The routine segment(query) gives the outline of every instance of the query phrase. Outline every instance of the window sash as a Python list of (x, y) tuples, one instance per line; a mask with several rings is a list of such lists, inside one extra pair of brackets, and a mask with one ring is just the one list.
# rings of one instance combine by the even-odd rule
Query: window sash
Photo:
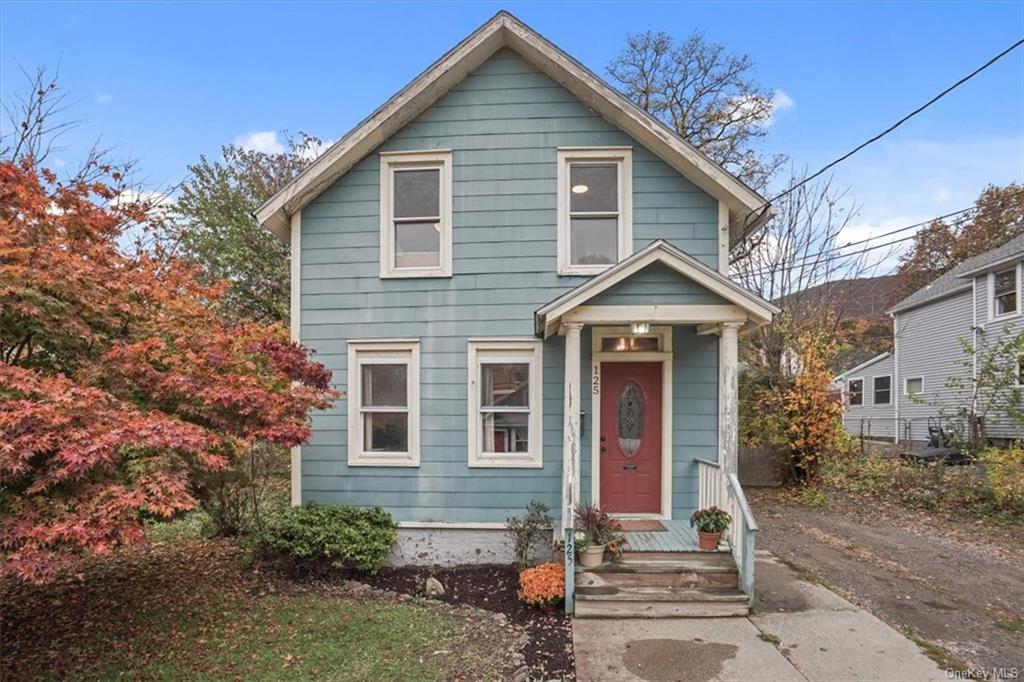
[[(423, 278), (452, 276), (452, 152), (448, 150), (427, 150), (411, 152), (380, 152), (380, 278)], [(402, 202), (402, 211), (409, 211), (413, 208), (436, 209), (420, 215), (396, 215), (400, 188), (398, 178), (402, 172), (436, 171), (436, 208), (429, 196), (423, 199), (420, 206), (412, 206)], [(399, 245), (399, 232), (403, 232), (403, 244), (413, 250), (400, 250)], [(431, 225), (437, 234), (432, 237), (427, 236), (426, 225)], [(417, 188), (424, 192), (434, 183), (425, 183)]]
[[(886, 404), (891, 404), (891, 395), (892, 385), (891, 377), (887, 376), (873, 377), (873, 402), (875, 405)], [(881, 387), (879, 381), (885, 381), (885, 386)], [(879, 398), (884, 395), (884, 400)]]
[[(397, 357), (367, 357), (357, 351), (357, 401), (359, 417), (358, 426), (359, 432), (360, 456), (379, 456), (384, 455), (391, 456), (408, 455), (409, 432), (411, 424), (409, 417), (411, 412), (412, 392), (410, 370), (411, 358)], [(403, 365), (406, 370), (406, 406), (374, 406), (365, 404), (365, 394), (363, 378), (363, 369), (364, 365)], [(396, 414), (406, 414), (406, 442), (407, 446), (405, 450), (367, 450), (366, 445), (368, 435), (365, 431), (365, 415), (369, 413)], [(358, 357), (361, 354), (365, 357)]]
[[(531, 415), (536, 406), (531, 404), (526, 406), (516, 406), (484, 405), (479, 388), (484, 385), (484, 365), (515, 364), (526, 364), (528, 368), (526, 389), (528, 397), (533, 390), (534, 372), (534, 362), (532, 357), (532, 351), (522, 351), (519, 355), (511, 354), (503, 356), (498, 356), (485, 352), (481, 354), (478, 350), (476, 365), (477, 394), (476, 399), (477, 414), (476, 418), (480, 425), (482, 415), (486, 414), (507, 413), (514, 413)], [(478, 442), (478, 456), (482, 458), (492, 457), (511, 458), (529, 458), (533, 456), (532, 448), (529, 447), (532, 443), (528, 441), (528, 447), (527, 451), (493, 451), (484, 449), (482, 426), (478, 426), (480, 438)], [(531, 357), (525, 357), (527, 352), (531, 352)], [(532, 432), (529, 436), (532, 442), (533, 436)], [(529, 428), (530, 419), (526, 422)]]
[[(568, 205), (568, 214), (570, 222), (575, 218), (614, 218), (616, 222), (616, 245), (615, 252), (609, 255), (613, 264), (620, 259), (619, 246), (619, 236), (622, 230), (621, 217), (621, 209), (623, 201), (622, 162), (620, 158), (610, 160), (578, 161), (571, 160), (567, 161), (566, 166), (565, 180), (568, 185), (565, 189)], [(572, 211), (572, 166), (587, 166), (585, 165), (614, 166), (616, 170), (616, 203), (617, 209), (613, 211)], [(577, 267), (586, 267), (593, 264), (574, 261), (572, 257), (572, 224), (568, 226), (567, 239), (568, 257), (570, 266)]]
[(855, 379), (848, 382), (848, 394), (849, 404), (853, 406), (858, 406), (863, 405), (863, 379)]
[(1020, 289), (1019, 265), (1014, 267), (993, 273), (991, 277), (992, 305), (992, 317), (998, 317), (1014, 315), (1020, 310), (1020, 302), (1018, 294)]

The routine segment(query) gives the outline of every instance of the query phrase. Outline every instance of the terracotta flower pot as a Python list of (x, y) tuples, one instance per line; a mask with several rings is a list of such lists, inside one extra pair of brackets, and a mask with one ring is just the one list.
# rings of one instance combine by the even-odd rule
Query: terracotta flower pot
[(712, 551), (717, 550), (721, 537), (722, 533), (713, 533), (698, 531), (699, 541), (699, 546), (701, 550), (708, 550)]
[(596, 567), (602, 565), (605, 549), (605, 545), (593, 545), (584, 550), (580, 554), (580, 565), (584, 567)]

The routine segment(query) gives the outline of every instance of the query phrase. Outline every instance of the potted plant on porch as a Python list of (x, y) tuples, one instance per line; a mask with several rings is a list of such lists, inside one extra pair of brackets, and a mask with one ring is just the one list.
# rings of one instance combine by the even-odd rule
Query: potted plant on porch
[(696, 510), (691, 517), (691, 526), (697, 530), (699, 538), (699, 547), (703, 550), (717, 550), (722, 535), (728, 528), (732, 520), (730, 515), (724, 510), (712, 505), (712, 507)]
[(580, 565), (584, 567), (595, 567), (601, 564), (606, 551), (610, 552), (614, 561), (621, 557), (623, 546), (626, 542), (619, 523), (613, 519), (595, 503), (584, 505), (578, 505), (575, 510), (575, 522), (576, 532), (574, 538), (576, 549), (580, 557)]

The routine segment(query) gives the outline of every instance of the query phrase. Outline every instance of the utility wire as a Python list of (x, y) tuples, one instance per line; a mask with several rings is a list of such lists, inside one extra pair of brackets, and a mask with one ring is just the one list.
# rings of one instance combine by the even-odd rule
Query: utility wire
[[(838, 252), (850, 247), (865, 244), (890, 236), (929, 225), (934, 222), (943, 220), (976, 210), (978, 206), (974, 205), (920, 222), (868, 237), (864, 239), (839, 245), (827, 250), (812, 254), (806, 254), (789, 265), (776, 269), (770, 267), (746, 273), (750, 275), (767, 274), (795, 269), (810, 264), (822, 254), (832, 254), (815, 262), (819, 263), (858, 256), (875, 249), (898, 244), (916, 238), (917, 233), (883, 244), (877, 245), (857, 251), (846, 253)], [(1008, 196), (1012, 198), (1024, 195), (1024, 188)]]
[[(1011, 45), (925, 103), (914, 110), (880, 133), (867, 140), (843, 155), (824, 166), (819, 170), (766, 201), (765, 205), (755, 211), (762, 213), (775, 201), (791, 193), (803, 185), (820, 176), (830, 169), (854, 155), (864, 148), (881, 139), (977, 75), (1017, 48), (1024, 44), (1024, 37)], [(749, 222), (749, 213), (745, 222)]]

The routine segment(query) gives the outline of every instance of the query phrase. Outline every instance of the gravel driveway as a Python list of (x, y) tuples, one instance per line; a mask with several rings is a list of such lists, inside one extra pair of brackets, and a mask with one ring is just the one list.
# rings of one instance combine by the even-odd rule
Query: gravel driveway
[(865, 498), (832, 499), (825, 508), (808, 508), (790, 504), (780, 491), (752, 491), (751, 502), (760, 526), (757, 546), (807, 569), (851, 600), (892, 625), (944, 647), (972, 669), (993, 678), (1016, 679), (1024, 677), (1024, 530), (927, 516)]

